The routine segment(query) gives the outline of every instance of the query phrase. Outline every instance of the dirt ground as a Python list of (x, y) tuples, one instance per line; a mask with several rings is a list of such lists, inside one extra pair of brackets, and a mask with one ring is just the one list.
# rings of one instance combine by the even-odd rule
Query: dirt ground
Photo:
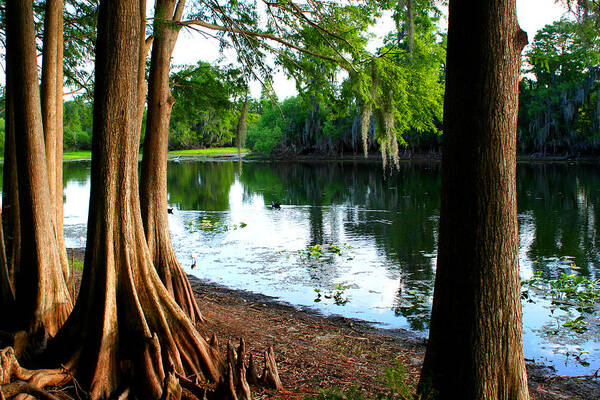
[[(383, 379), (386, 368), (394, 368), (399, 360), (404, 365), (407, 383), (412, 387), (416, 385), (425, 350), (425, 342), (412, 336), (408, 332), (377, 329), (359, 321), (338, 317), (324, 317), (314, 312), (278, 302), (272, 298), (248, 292), (233, 290), (190, 277), (198, 304), (206, 320), (198, 329), (207, 336), (214, 331), (222, 344), (226, 340), (235, 341), (242, 336), (257, 358), (269, 346), (274, 346), (280, 374), (286, 392), (275, 396), (281, 399), (300, 399), (315, 397), (320, 389), (334, 387), (345, 389), (356, 385), (369, 394), (385, 393), (389, 390)], [(547, 368), (528, 364), (528, 373), (531, 399), (600, 399), (600, 379), (574, 379), (554, 376)], [(259, 398), (272, 396), (260, 393)]]
[[(388, 394), (389, 388), (384, 381), (385, 369), (396, 368), (399, 362), (404, 366), (406, 382), (412, 389), (416, 386), (425, 350), (425, 342), (406, 331), (378, 329), (363, 322), (337, 316), (325, 317), (309, 309), (302, 309), (263, 295), (239, 290), (234, 290), (189, 276), (196, 299), (206, 321), (198, 325), (198, 329), (207, 339), (215, 332), (221, 346), (230, 340), (234, 343), (244, 337), (248, 351), (253, 353), (259, 369), (262, 364), (262, 354), (270, 345), (274, 348), (280, 376), (286, 391), (276, 394), (268, 392), (255, 393), (255, 399), (272, 399), (293, 400), (317, 397), (320, 389), (334, 388), (345, 389), (356, 387), (374, 397), (378, 393)], [(531, 400), (554, 400), (573, 399), (600, 400), (600, 378), (572, 378), (556, 376), (550, 369), (528, 363), (527, 368)], [(83, 249), (77, 249), (72, 253), (75, 259), (83, 260)]]

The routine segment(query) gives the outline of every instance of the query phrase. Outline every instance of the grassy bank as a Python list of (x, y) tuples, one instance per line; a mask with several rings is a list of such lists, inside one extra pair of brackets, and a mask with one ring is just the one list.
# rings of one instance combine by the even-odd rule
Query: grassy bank
[(63, 155), (63, 160), (67, 161), (70, 160), (91, 159), (91, 151), (73, 151), (69, 152), (64, 152)]
[[(237, 147), (225, 147), (223, 148), (193, 149), (189, 150), (176, 150), (168, 152), (169, 156), (186, 156), (193, 157), (195, 156), (200, 157), (205, 156), (205, 157), (222, 155), (227, 154), (237, 154)], [(91, 151), (72, 151), (68, 152), (64, 152), (63, 157), (64, 161), (75, 160), (82, 160), (91, 159)], [(251, 151), (248, 149), (242, 149), (241, 153), (247, 153)], [(3, 162), (3, 157), (0, 158)]]
[[(169, 151), (169, 156), (211, 156), (227, 154), (237, 154), (237, 147), (224, 147), (222, 148), (212, 148), (202, 149), (180, 150)], [(251, 151), (248, 149), (242, 148), (241, 151), (243, 153), (247, 153)]]

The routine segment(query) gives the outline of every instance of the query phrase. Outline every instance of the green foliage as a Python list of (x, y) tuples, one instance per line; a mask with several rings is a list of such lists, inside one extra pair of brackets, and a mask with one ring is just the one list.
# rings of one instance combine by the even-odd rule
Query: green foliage
[(85, 102), (82, 98), (71, 101), (64, 102), (63, 121), (64, 126), (63, 147), (65, 151), (74, 150), (91, 150), (92, 126), (92, 104)]
[(584, 152), (600, 148), (600, 113), (598, 107), (600, 103), (599, 91), (600, 73), (600, 35), (597, 28), (588, 20), (574, 21), (563, 19), (545, 27), (536, 34), (531, 48), (526, 54), (526, 63), (523, 71), (529, 76), (522, 80), (520, 87), (521, 94), (519, 120), (519, 138), (521, 151), (537, 152), (543, 154), (565, 152), (573, 153)]
[(296, 97), (284, 100), (281, 104), (277, 105), (272, 104), (269, 100), (264, 99), (256, 106), (260, 114), (260, 118), (248, 128), (246, 143), (248, 147), (257, 152), (268, 154), (277, 146), (283, 144), (287, 140), (293, 140), (301, 135), (302, 120), (306, 113), (303, 109), (299, 98)]
[[(280, 111), (268, 106), (262, 108), (260, 121), (249, 131), (249, 145), (254, 150), (264, 152), (274, 149), (299, 153), (311, 152), (338, 153), (351, 150), (356, 153), (364, 144), (372, 149), (379, 142), (382, 152), (397, 162), (398, 144), (406, 144), (405, 137), (413, 140), (407, 144), (421, 145), (433, 141), (435, 146), (440, 132), (444, 86), (442, 66), (445, 58), (444, 36), (439, 33), (436, 22), (440, 13), (428, 1), (416, 2), (414, 47), (410, 55), (402, 41), (398, 41), (399, 32), (391, 32), (383, 46), (373, 55), (364, 50), (367, 41), (366, 28), (380, 8), (394, 5), (367, 2), (361, 6), (352, 6), (329, 9), (335, 30), (345, 28), (344, 45), (350, 58), (336, 63), (304, 54), (280, 54), (278, 60), (290, 77), (295, 78), (299, 96), (280, 103)], [(303, 41), (319, 48), (320, 52), (335, 57), (336, 51), (329, 48), (323, 35), (308, 26), (302, 32)], [(376, 117), (376, 124), (371, 123), (371, 115)]]
[[(241, 75), (241, 71), (230, 67), (216, 67), (204, 62), (200, 62), (195, 66), (184, 67), (171, 75), (172, 94), (175, 100), (171, 115), (169, 145), (171, 149), (203, 148), (212, 146), (219, 147), (233, 144), (240, 116), (241, 98), (245, 93), (246, 87)], [(249, 112), (246, 118), (249, 123), (257, 118)]]

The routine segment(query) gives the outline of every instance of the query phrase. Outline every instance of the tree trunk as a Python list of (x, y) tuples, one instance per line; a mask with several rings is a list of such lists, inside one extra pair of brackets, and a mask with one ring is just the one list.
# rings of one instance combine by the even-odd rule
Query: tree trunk
[[(20, 249), (20, 223), (18, 193), (18, 180), (17, 171), (15, 135), (14, 110), (12, 90), (13, 90), (12, 77), (12, 61), (8, 52), (6, 53), (6, 78), (5, 141), (3, 176), (2, 207), (2, 223), (5, 236), (5, 251), (7, 267), (9, 278), (14, 285), (14, 278), (19, 265)], [(10, 46), (11, 37), (7, 37), (7, 47)]]
[(406, 26), (408, 41), (407, 39), (408, 45), (408, 51), (410, 59), (414, 58), (413, 57), (415, 44), (415, 34), (414, 11), (414, 7), (413, 0), (406, 0)]
[(41, 83), (41, 96), (42, 118), (44, 133), (48, 183), (50, 195), (50, 206), (53, 229), (56, 239), (60, 263), (65, 279), (68, 279), (69, 271), (66, 251), (64, 244), (62, 198), (62, 94), (62, 67), (63, 39), (62, 15), (63, 5), (62, 0), (47, 0), (44, 20), (43, 55)]
[(528, 39), (517, 23), (514, 0), (490, 0), (473, 2), (450, 0), (446, 89), (444, 108), (444, 132), (442, 198), (436, 279), (429, 340), (419, 386), (421, 394), (431, 389), (437, 399), (510, 399), (519, 400), (528, 398), (527, 380), (522, 349), (522, 318), (518, 261), (518, 236), (516, 190), (516, 134), (520, 53)]
[(238, 159), (241, 159), (241, 149), (245, 144), (247, 129), (247, 123), (246, 123), (248, 107), (248, 89), (246, 89), (246, 93), (242, 105), (240, 112), (240, 116), (238, 122), (236, 130), (236, 145), (238, 153)]
[(145, 76), (145, 69), (147, 56), (153, 42), (153, 36), (149, 36), (145, 41), (143, 49), (140, 55), (138, 77), (138, 115), (137, 119), (138, 125), (137, 131), (141, 132), (142, 125), (148, 87)]
[(200, 311), (195, 301), (187, 276), (176, 259), (170, 237), (167, 210), (167, 163), (169, 124), (171, 111), (174, 101), (169, 89), (169, 69), (171, 56), (180, 28), (173, 26), (173, 21), (179, 21), (182, 16), (185, 0), (157, 0), (155, 7), (154, 30), (149, 78), (148, 106), (140, 185), (140, 196), (142, 217), (145, 235), (153, 262), (163, 283), (179, 305), (193, 322), (202, 320)]
[(40, 103), (40, 96), (38, 84), (32, 2), (25, 0), (6, 2), (8, 51), (11, 62), (11, 94), (13, 102), (13, 109), (16, 149), (21, 234), (20, 263), (15, 279), (15, 293), (19, 319), (16, 323), (17, 328), (32, 332), (41, 328), (50, 335), (54, 335), (65, 320), (72, 308), (71, 300), (60, 264), (60, 259), (52, 221), (52, 201), (49, 192)]
[[(4, 238), (2, 226), (0, 224), (0, 309), (4, 310), (10, 310), (14, 305), (14, 292), (9, 278), (6, 260), (4, 244)], [(0, 324), (3, 328), (10, 327), (10, 321), (4, 320), (11, 317), (4, 314), (2, 319), (0, 319)]]
[(69, 275), (68, 260), (64, 236), (64, 232), (63, 193), (63, 96), (64, 87), (63, 89), (64, 47), (64, 23), (63, 12), (64, 4), (62, 0), (58, 4), (59, 10), (57, 49), (57, 77), (56, 82), (57, 86), (56, 93), (56, 171), (56, 190), (55, 194), (56, 220), (56, 231), (59, 254), (61, 258), (61, 264), (66, 270), (65, 276), (68, 281)]
[(106, 398), (129, 386), (139, 398), (157, 399), (161, 396), (164, 379), (171, 367), (180, 374), (197, 376), (203, 381), (219, 382), (225, 368), (213, 347), (206, 343), (163, 285), (152, 263), (152, 257), (145, 239), (140, 209), (137, 167), (139, 135), (137, 122), (138, 108), (138, 75), (140, 51), (143, 35), (140, 22), (143, 17), (139, 2), (107, 0), (100, 2), (96, 45), (95, 88), (90, 201), (86, 252), (80, 293), (73, 313), (52, 344), (53, 360), (60, 360), (90, 392), (92, 399)]

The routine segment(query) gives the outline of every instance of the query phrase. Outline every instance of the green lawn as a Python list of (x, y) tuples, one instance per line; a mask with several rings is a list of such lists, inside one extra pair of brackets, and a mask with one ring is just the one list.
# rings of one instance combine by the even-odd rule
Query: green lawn
[[(237, 154), (237, 147), (224, 147), (222, 148), (194, 149), (188, 150), (177, 150), (169, 152), (169, 156), (212, 156), (226, 154)], [(70, 160), (80, 160), (91, 159), (91, 151), (71, 151), (69, 152), (64, 152), (63, 156), (63, 160), (67, 161)], [(251, 150), (243, 148), (240, 152), (244, 153), (249, 153)], [(3, 158), (0, 154), (0, 161), (3, 161)]]
[[(169, 154), (171, 156), (181, 155), (182, 156), (208, 156), (226, 154), (237, 154), (237, 147), (224, 147), (222, 148), (214, 148), (200, 149), (184, 150), (180, 150), (170, 151)], [(241, 151), (243, 153), (247, 153), (251, 151), (248, 149), (242, 148)]]
[[(237, 154), (237, 147), (225, 147), (223, 148), (192, 149), (190, 150), (181, 150), (169, 151), (169, 156), (210, 156), (226, 154)], [(66, 160), (89, 159), (91, 158), (91, 151), (73, 151), (71, 152), (65, 152), (62, 159)], [(248, 149), (241, 149), (241, 153), (247, 153), (251, 151)]]
[(69, 152), (64, 152), (63, 155), (63, 160), (70, 160), (87, 159), (91, 159), (91, 151), (73, 151)]

